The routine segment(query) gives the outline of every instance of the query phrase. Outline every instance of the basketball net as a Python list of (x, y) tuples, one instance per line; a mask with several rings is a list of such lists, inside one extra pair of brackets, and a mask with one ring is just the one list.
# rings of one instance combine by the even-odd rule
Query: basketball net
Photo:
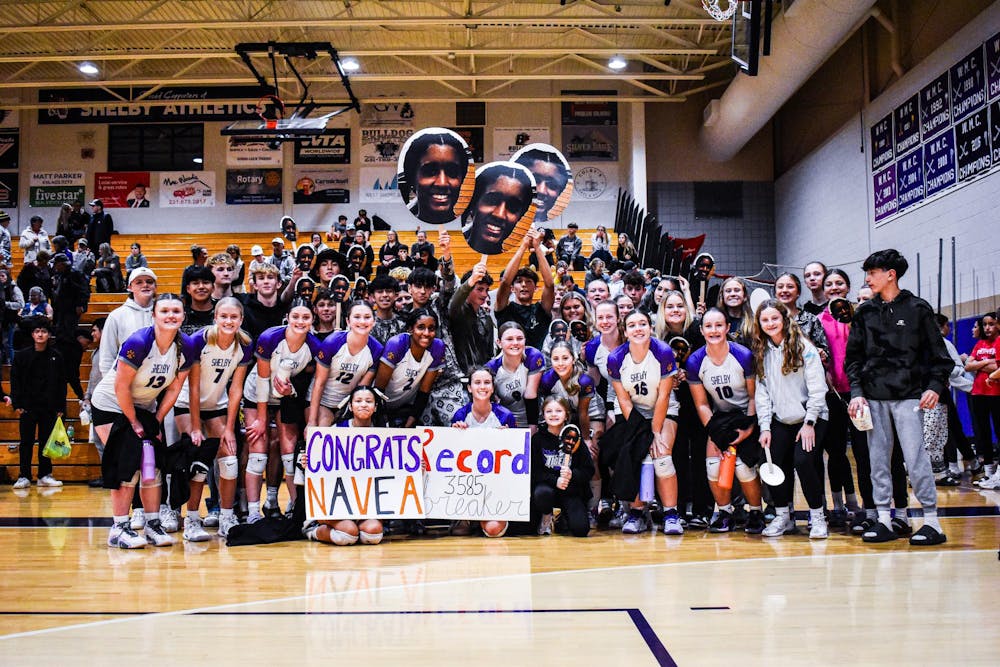
[(714, 19), (718, 21), (726, 21), (732, 18), (738, 8), (739, 2), (736, 0), (727, 0), (727, 6), (725, 10), (720, 8), (720, 0), (702, 0), (702, 5), (705, 11)]

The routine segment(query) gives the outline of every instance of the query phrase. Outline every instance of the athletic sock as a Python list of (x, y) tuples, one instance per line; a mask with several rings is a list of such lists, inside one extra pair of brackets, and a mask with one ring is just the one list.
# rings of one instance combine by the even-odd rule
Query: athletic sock
[(248, 511), (250, 515), (256, 514), (260, 514), (260, 501), (256, 502), (248, 502)]
[(883, 524), (887, 528), (892, 529), (891, 522), (891, 513), (889, 509), (877, 509), (877, 515), (878, 521)]
[(796, 517), (796, 516), (793, 504), (789, 504), (786, 509), (786, 511), (790, 519), (794, 521)]
[(152, 520), (159, 520), (159, 511), (149, 512), (144, 512), (144, 518), (147, 523)]
[(849, 510), (853, 512), (859, 511), (860, 507), (856, 493), (848, 493), (846, 496), (846, 505)]
[(762, 511), (762, 507), (759, 505), (757, 506), (749, 506), (749, 511)]
[(844, 511), (844, 503), (843, 494), (840, 490), (832, 493), (833, 506), (835, 511)]
[(786, 519), (790, 518), (790, 513), (788, 507), (776, 507), (776, 515), (780, 517), (784, 517)]
[(938, 517), (937, 510), (930, 511), (924, 510), (924, 525), (932, 527), (939, 532), (943, 532)]
[(894, 518), (899, 519), (903, 521), (909, 525), (910, 521), (908, 516), (908, 512), (907, 508), (895, 508), (893, 512)]
[(221, 508), (221, 517), (232, 517), (234, 514), (234, 509), (230, 508), (231, 509)]
[(718, 506), (717, 504), (718, 510), (718, 511), (723, 512), (727, 512), (731, 514), (733, 513), (733, 505), (730, 503), (723, 506)]
[(676, 505), (674, 506), (670, 506), (665, 508), (665, 513), (671, 513), (669, 512), (677, 513), (677, 507)]
[(113, 520), (114, 524), (119, 524), (129, 520), (129, 516), (128, 515), (122, 516), (117, 516), (113, 515)]
[(809, 513), (810, 511), (810, 517), (813, 522), (819, 519), (824, 519), (824, 510), (821, 508), (815, 508), (817, 509), (810, 508)]
[(866, 509), (865, 511), (866, 519), (878, 520), (878, 512), (874, 509)]
[(267, 486), (266, 495), (266, 506), (276, 506), (278, 497), (278, 487)]

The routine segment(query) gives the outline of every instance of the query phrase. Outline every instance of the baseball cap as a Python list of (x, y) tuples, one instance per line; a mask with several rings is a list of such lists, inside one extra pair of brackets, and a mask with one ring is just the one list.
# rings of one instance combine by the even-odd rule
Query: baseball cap
[(103, 202), (100, 198), (96, 198), (89, 202), (90, 207), (91, 206), (99, 206), (103, 207)]
[(264, 252), (261, 246), (259, 245), (253, 245), (251, 249), (251, 255), (254, 256), (261, 254)]
[(277, 243), (281, 244), (283, 246), (285, 243), (284, 239), (280, 237), (274, 237), (271, 242), (272, 244)]
[(69, 263), (69, 259), (66, 255), (62, 253), (57, 253), (52, 259), (53, 264), (62, 263)]
[(130, 286), (133, 281), (138, 277), (145, 276), (152, 278), (155, 282), (157, 278), (156, 274), (150, 269), (146, 267), (139, 267), (132, 270), (128, 277), (128, 285)]
[(5, 212), (1, 211), (0, 212), (0, 222), (9, 222), (11, 219), (9, 214)]
[(579, 228), (577, 223), (575, 222), (570, 222), (567, 226), (567, 228), (577, 229)]
[(87, 247), (89, 247), (89, 244), (85, 238), (80, 238), (78, 242), (78, 246)]

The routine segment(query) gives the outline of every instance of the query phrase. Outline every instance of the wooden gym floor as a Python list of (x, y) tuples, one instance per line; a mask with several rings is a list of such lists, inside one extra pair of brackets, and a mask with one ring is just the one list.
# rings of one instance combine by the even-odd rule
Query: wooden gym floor
[(0, 663), (4, 665), (120, 664), (272, 664), (455, 665), (688, 665), (743, 664), (994, 665), (1000, 652), (998, 589), (1000, 582), (1000, 493), (961, 488), (940, 493), (948, 544), (923, 550), (901, 542), (866, 546), (858, 538), (835, 534), (825, 542), (792, 535), (779, 539), (694, 532), (668, 539), (658, 532), (628, 538), (615, 531), (598, 532), (583, 540), (559, 536), (490, 540), (469, 537), (393, 538), (378, 546), (339, 548), (304, 542), (227, 549), (219, 540), (198, 544), (179, 543), (169, 548), (122, 551), (105, 547), (109, 522), (107, 493), (72, 484), (58, 490), (0, 491)]

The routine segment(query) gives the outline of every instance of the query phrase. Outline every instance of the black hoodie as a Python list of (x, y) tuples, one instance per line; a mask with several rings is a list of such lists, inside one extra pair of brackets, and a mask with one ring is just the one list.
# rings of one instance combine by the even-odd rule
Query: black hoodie
[(851, 396), (877, 400), (894, 400), (917, 399), (927, 390), (932, 390), (940, 396), (946, 391), (950, 371), (954, 364), (945, 347), (934, 317), (934, 312), (928, 303), (904, 289), (893, 301), (886, 303), (879, 296), (857, 307), (846, 346), (845, 370), (851, 387)]

